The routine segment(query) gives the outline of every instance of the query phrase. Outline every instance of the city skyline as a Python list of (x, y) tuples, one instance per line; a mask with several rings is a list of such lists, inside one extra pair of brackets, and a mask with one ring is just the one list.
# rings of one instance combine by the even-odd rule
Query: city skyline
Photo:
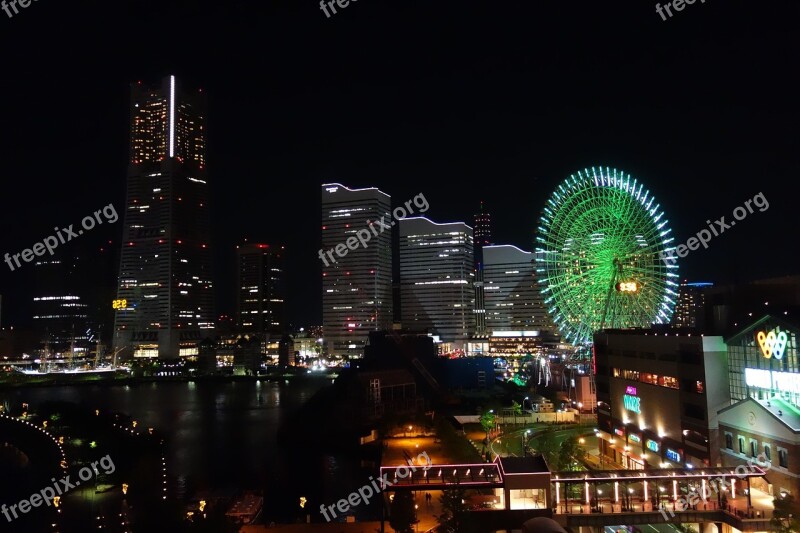
[(796, 83), (800, 3), (687, 0), (648, 2), (403, 2), (343, 0), (119, 0), (113, 3), (0, 0), (3, 83), (0, 92), (3, 245), (0, 254), (0, 487), (0, 530), (72, 533), (339, 531), (488, 533), (500, 531), (668, 531), (797, 533), (800, 529), (800, 278), (794, 199), (800, 197)]
[[(107, 204), (123, 205), (129, 84), (173, 74), (190, 86), (203, 88), (209, 102), (208, 156), (213, 203), (217, 314), (234, 314), (234, 246), (243, 240), (284, 243), (289, 251), (289, 291), (296, 296), (286, 309), (290, 323), (321, 323), (316, 196), (319, 184), (340, 181), (352, 187), (378, 187), (399, 199), (425, 192), (437, 219), (468, 221), (481, 199), (492, 214), (493, 239), (530, 250), (534, 227), (545, 198), (557, 183), (578, 169), (597, 164), (622, 167), (643, 179), (671, 215), (675, 235), (685, 240), (756, 193), (756, 177), (773, 206), (682, 261), (681, 277), (722, 283), (790, 274), (795, 251), (785, 248), (786, 261), (762, 261), (757, 255), (739, 253), (750, 243), (784, 251), (782, 232), (769, 231), (797, 189), (789, 122), (779, 119), (797, 105), (780, 96), (792, 86), (790, 74), (770, 50), (789, 48), (791, 32), (785, 17), (771, 17), (773, 7), (751, 10), (742, 5), (707, 5), (664, 23), (648, 7), (585, 5), (586, 16), (576, 18), (559, 6), (522, 7), (510, 21), (512, 32), (493, 27), (479, 41), (461, 40), (475, 11), (433, 5), (419, 21), (415, 7), (359, 6), (326, 19), (314, 5), (264, 5), (266, 32), (254, 27), (255, 18), (232, 6), (233, 22), (220, 35), (246, 39), (231, 55), (222, 41), (197, 42), (190, 27), (175, 23), (187, 15), (208, 26), (213, 18), (199, 7), (163, 6), (162, 15), (175, 30), (164, 35), (168, 46), (142, 41), (120, 48), (121, 62), (109, 62), (86, 52), (113, 35), (104, 22), (110, 17), (124, 27), (139, 28), (148, 10), (132, 10), (130, 20), (119, 20), (102, 9), (75, 7), (89, 30), (64, 49), (39, 49), (7, 58), (8, 69), (27, 69), (25, 57), (35, 57), (39, 68), (18, 80), (18, 89), (3, 98), (5, 115), (18, 129), (0, 134), (0, 152), (20, 198), (36, 198), (36, 208), (17, 201), (0, 215), (7, 228), (19, 219), (29, 222), (6, 237), (8, 252), (25, 249), (58, 226)], [(6, 324), (29, 325), (32, 307), (25, 287), (32, 274), (21, 268), (0, 277)], [(72, 15), (65, 7), (25, 11), (7, 23), (8, 39), (33, 29), (62, 36), (61, 15)], [(400, 46), (404, 38), (383, 39), (369, 27), (376, 20), (415, 23), (422, 39)], [(275, 49), (297, 32), (307, 36), (296, 57), (254, 55), (262, 38)], [(761, 39), (741, 39), (740, 24), (753, 24), (752, 16), (778, 25)], [(704, 46), (703, 24), (711, 20), (735, 51)], [(573, 82), (576, 73), (590, 63), (593, 78), (620, 80), (616, 83), (599, 83), (588, 93)], [(120, 223), (81, 237), (95, 245), (122, 237)], [(251, 66), (261, 64), (281, 74), (282, 83), (262, 85)], [(731, 85), (720, 81), (741, 67), (762, 74)], [(40, 129), (24, 110), (33, 110), (42, 117), (65, 113), (64, 118)], [(333, 39), (350, 53), (328, 58), (316, 51)], [(621, 48), (629, 31), (641, 35), (647, 44), (632, 52)], [(75, 80), (80, 76), (94, 83), (63, 83), (56, 99), (48, 88), (52, 79)], [(674, 53), (674, 29), (680, 29), (692, 54)], [(692, 92), (668, 72), (686, 72), (700, 89)], [(280, 191), (280, 199), (268, 210), (259, 209), (266, 194)], [(739, 112), (753, 98), (765, 105), (762, 113)], [(574, 37), (554, 30), (561, 23), (577, 24)], [(80, 168), (80, 180), (64, 179), (63, 168)], [(87, 60), (76, 65), (63, 57), (68, 49)], [(570, 52), (554, 58), (545, 51), (554, 46)], [(588, 21), (601, 18), (609, 22), (602, 31)], [(297, 216), (294, 198), (310, 204)], [(585, 124), (602, 124), (603, 134), (596, 134)], [(400, 75), (401, 89), (385, 89)], [(430, 64), (415, 62), (414, 57), (431, 56)], [(753, 183), (752, 191), (727, 185)], [(450, 41), (466, 48), (453, 55)], [(77, 150), (62, 140), (79, 138)], [(442, 21), (456, 21), (441, 32)], [(366, 36), (373, 47), (360, 46)]]

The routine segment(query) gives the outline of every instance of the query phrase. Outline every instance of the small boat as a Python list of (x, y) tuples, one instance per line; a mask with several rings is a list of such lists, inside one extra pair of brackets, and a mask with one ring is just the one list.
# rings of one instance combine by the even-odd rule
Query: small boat
[(259, 515), (263, 506), (264, 499), (261, 495), (250, 493), (246, 493), (235, 499), (229, 510), (225, 514), (243, 525), (252, 525)]

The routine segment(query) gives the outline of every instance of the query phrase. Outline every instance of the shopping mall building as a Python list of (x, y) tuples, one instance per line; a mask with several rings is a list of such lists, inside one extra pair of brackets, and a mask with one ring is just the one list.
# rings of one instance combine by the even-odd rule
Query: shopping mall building
[(782, 493), (800, 494), (800, 374), (796, 344), (800, 327), (783, 314), (779, 316), (768, 315), (753, 321), (728, 337), (702, 335), (689, 329), (667, 328), (600, 331), (594, 337), (600, 447), (606, 460), (627, 468), (635, 469), (684, 466), (690, 468), (737, 466), (759, 458), (770, 462), (766, 477), (757, 488), (775, 496)]
[(766, 315), (727, 340), (728, 370), (731, 405), (721, 410), (718, 415), (722, 466), (736, 466), (761, 455), (771, 463), (761, 489), (774, 496), (784, 493), (800, 495), (800, 368), (798, 362), (797, 339), (800, 328), (784, 317)]
[(715, 466), (718, 462), (718, 451), (713, 444), (718, 426), (716, 416), (718, 410), (730, 405), (726, 366), (725, 345), (721, 336), (703, 336), (686, 329), (658, 328), (654, 329), (604, 330), (594, 335), (598, 423), (601, 452), (612, 462), (630, 469)]

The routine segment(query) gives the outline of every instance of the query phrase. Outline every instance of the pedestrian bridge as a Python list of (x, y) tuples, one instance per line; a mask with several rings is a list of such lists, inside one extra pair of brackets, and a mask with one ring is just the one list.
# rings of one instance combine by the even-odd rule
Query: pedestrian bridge
[(478, 463), (474, 464), (454, 464), (432, 465), (424, 470), (424, 466), (413, 465), (414, 471), (411, 466), (387, 467), (380, 467), (381, 480), (387, 480), (385, 490), (409, 489), (414, 490), (439, 490), (460, 487), (473, 489), (484, 488), (494, 489), (503, 487), (503, 480), (498, 463)]
[(724, 523), (741, 531), (767, 531), (771, 514), (771, 500), (754, 497), (750, 485), (750, 478), (765, 476), (765, 471), (757, 465), (750, 465), (745, 471), (728, 468), (624, 470), (581, 472), (550, 472), (541, 456), (529, 457), (497, 457), (494, 463), (413, 465), (380, 468), (381, 482), (387, 492), (402, 490), (491, 489), (497, 498), (493, 509), (475, 511), (470, 518), (499, 523), (513, 515), (515, 520), (523, 511), (552, 517), (570, 528), (663, 523), (671, 522), (716, 524), (720, 532)]

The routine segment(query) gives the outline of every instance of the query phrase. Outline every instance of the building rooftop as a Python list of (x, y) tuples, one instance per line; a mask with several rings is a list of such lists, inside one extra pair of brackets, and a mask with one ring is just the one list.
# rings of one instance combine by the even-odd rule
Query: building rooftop
[(595, 335), (601, 334), (618, 335), (626, 335), (639, 336), (643, 335), (660, 336), (692, 336), (701, 337), (705, 336), (696, 328), (684, 327), (675, 327), (668, 325), (662, 325), (662, 326), (646, 328), (626, 328), (622, 329), (608, 328), (595, 332)]
[(779, 398), (774, 398), (767, 400), (755, 400), (760, 404), (776, 418), (788, 427), (795, 432), (800, 432), (800, 410), (796, 407)]
[(549, 473), (550, 471), (542, 455), (522, 457), (499, 457), (501, 467), (503, 474), (524, 474)]
[(416, 384), (414, 377), (409, 371), (402, 369), (388, 369), (386, 370), (377, 370), (363, 371), (359, 372), (357, 378), (360, 383), (365, 386), (369, 384), (370, 380), (379, 378), (381, 387), (390, 386)]

